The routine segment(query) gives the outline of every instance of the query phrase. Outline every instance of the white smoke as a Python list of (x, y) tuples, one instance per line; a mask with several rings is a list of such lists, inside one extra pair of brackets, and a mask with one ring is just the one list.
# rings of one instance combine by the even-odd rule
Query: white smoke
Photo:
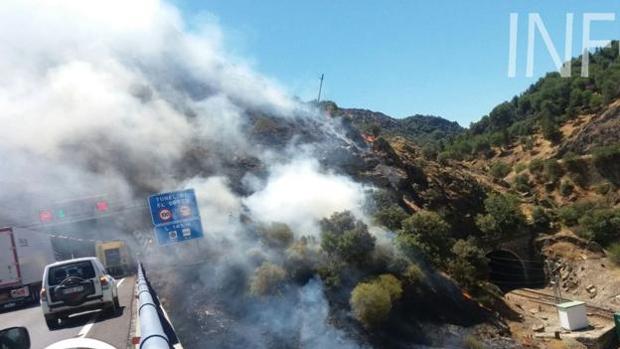
[(274, 165), (269, 180), (263, 189), (244, 200), (253, 215), (267, 221), (272, 221), (285, 223), (294, 228), (298, 233), (316, 235), (318, 231), (317, 221), (336, 212), (350, 209), (355, 214), (360, 215), (364, 197), (364, 187), (344, 176), (320, 170), (318, 162), (313, 159), (299, 159), (283, 165)]
[[(189, 187), (196, 189), (206, 234), (214, 244), (223, 239), (238, 240), (228, 245), (227, 255), (246, 260), (249, 241), (242, 241), (240, 218), (246, 213), (260, 223), (285, 222), (298, 234), (317, 234), (317, 221), (337, 211), (350, 210), (360, 216), (364, 188), (347, 177), (322, 169), (306, 149), (298, 151), (292, 144), (284, 151), (267, 151), (248, 142), (245, 127), (252, 111), (289, 119), (296, 115), (310, 116), (307, 107), (289, 97), (276, 82), (257, 73), (242, 59), (228, 53), (223, 42), (224, 35), (214, 21), (189, 30), (179, 12), (167, 3), (157, 0), (143, 0), (94, 2), (79, 0), (50, 1), (8, 0), (0, 4), (0, 121), (3, 129), (0, 145), (0, 202), (14, 202), (26, 192), (34, 197), (21, 214), (13, 213), (23, 207), (8, 207), (13, 221), (25, 219), (42, 202), (106, 193), (120, 201), (144, 201), (146, 193), (156, 190), (165, 191)], [(304, 304), (319, 304), (320, 308), (302, 307), (301, 336), (307, 347), (321, 347), (333, 339), (316, 336), (332, 333), (339, 342), (342, 335), (327, 323), (327, 305), (320, 286), (314, 283), (303, 288), (301, 296)], [(265, 164), (265, 177), (245, 173), (246, 190), (259, 190), (246, 197), (237, 195), (221, 164), (238, 156), (254, 157)], [(180, 164), (191, 167), (196, 161), (196, 171), (180, 172)], [(228, 267), (215, 267), (228, 277)], [(171, 254), (159, 257), (162, 261), (174, 258)]]

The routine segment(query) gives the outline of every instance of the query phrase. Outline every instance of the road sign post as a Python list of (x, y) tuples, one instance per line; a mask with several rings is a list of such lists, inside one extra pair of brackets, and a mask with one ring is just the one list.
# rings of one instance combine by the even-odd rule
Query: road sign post
[(156, 194), (149, 196), (148, 201), (156, 239), (160, 245), (167, 245), (200, 238), (204, 236), (194, 189), (187, 190)]

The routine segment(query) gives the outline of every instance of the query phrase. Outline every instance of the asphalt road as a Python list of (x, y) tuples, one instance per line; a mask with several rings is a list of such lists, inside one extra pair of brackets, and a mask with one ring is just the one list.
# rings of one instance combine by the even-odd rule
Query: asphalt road
[(100, 311), (95, 311), (73, 315), (64, 323), (60, 329), (53, 331), (49, 331), (45, 323), (41, 309), (38, 305), (0, 313), (0, 329), (17, 326), (22, 326), (28, 329), (31, 339), (31, 349), (40, 349), (59, 341), (72, 338), (93, 338), (107, 343), (119, 349), (126, 349), (128, 345), (134, 295), (135, 278), (130, 276), (120, 280), (119, 293), (121, 308), (117, 315), (107, 315)]

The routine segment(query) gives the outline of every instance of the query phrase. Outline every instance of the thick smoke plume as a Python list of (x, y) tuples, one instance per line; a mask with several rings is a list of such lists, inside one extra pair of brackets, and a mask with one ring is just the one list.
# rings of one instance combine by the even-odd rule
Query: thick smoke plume
[[(350, 210), (359, 215), (364, 188), (347, 177), (323, 168), (316, 156), (326, 153), (303, 140), (316, 140), (325, 135), (339, 142), (353, 144), (338, 131), (339, 125), (291, 98), (273, 81), (257, 73), (240, 58), (228, 53), (223, 42), (224, 35), (215, 23), (208, 21), (190, 29), (176, 9), (163, 1), (149, 0), (90, 2), (78, 0), (56, 1), (8, 1), (0, 6), (0, 123), (3, 129), (0, 145), (0, 179), (4, 224), (27, 224), (32, 218), (31, 213), (46, 203), (103, 193), (120, 203), (143, 202), (149, 193), (192, 187), (196, 189), (207, 235), (199, 254), (219, 251), (221, 255), (208, 257), (211, 263), (197, 278), (209, 285), (207, 291), (225, 298), (228, 291), (221, 286), (232, 278), (254, 272), (256, 255), (269, 260), (272, 252), (246, 238), (250, 226), (280, 222), (288, 224), (297, 236), (317, 234), (317, 221), (336, 211)], [(300, 288), (292, 287), (269, 308), (241, 302), (235, 314), (244, 314), (239, 326), (251, 324), (247, 319), (261, 319), (260, 328), (276, 333), (282, 328), (294, 332), (305, 348), (354, 346), (328, 322), (327, 307), (320, 281), (313, 280)], [(261, 124), (313, 125), (314, 129), (302, 131), (303, 137), (284, 137), (284, 143), (268, 132), (256, 138), (257, 117), (270, 116)], [(175, 255), (159, 254), (152, 259), (174, 264)], [(231, 326), (231, 332), (243, 337), (244, 328)], [(288, 321), (290, 310), (294, 308), (293, 321)]]

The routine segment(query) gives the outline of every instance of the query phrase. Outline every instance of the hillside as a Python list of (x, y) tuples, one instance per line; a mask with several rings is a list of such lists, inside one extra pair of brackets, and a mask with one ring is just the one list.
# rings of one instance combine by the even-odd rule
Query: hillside
[(379, 112), (372, 111), (364, 109), (348, 108), (340, 108), (333, 102), (322, 102), (322, 108), (326, 110), (334, 117), (343, 117), (351, 120), (351, 123), (362, 132), (372, 137), (382, 136), (389, 139), (395, 137), (402, 137), (421, 146), (438, 143), (443, 139), (449, 138), (460, 134), (466, 131), (457, 122), (453, 122), (437, 116), (425, 115), (421, 115), (417, 114), (403, 118), (394, 118)]

